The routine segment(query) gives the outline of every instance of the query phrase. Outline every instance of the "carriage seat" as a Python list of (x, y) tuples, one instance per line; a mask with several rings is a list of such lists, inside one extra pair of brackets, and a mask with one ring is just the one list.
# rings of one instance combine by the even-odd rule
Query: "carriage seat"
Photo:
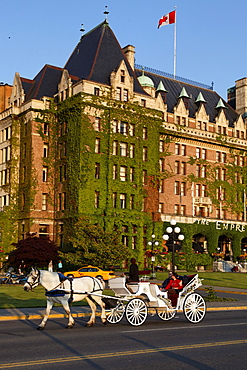
[(136, 293), (138, 290), (139, 289), (138, 282), (126, 282), (126, 286), (127, 288), (130, 292), (131, 293)]
[(137, 292), (138, 288), (138, 283), (126, 283), (126, 276), (122, 276), (124, 277), (120, 277), (114, 278), (109, 280), (109, 286), (115, 293), (115, 294), (124, 296), (133, 293)]

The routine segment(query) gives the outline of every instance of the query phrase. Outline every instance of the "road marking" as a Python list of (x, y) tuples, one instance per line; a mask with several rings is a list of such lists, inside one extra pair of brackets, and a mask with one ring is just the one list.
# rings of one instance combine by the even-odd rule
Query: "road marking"
[(154, 328), (152, 329), (138, 329), (138, 328), (130, 330), (125, 330), (121, 332), (124, 333), (135, 333), (142, 332), (161, 331), (168, 331), (184, 329), (189, 330), (189, 329), (202, 328), (225, 327), (232, 326), (247, 325), (247, 322), (244, 322), (240, 323), (236, 323), (228, 324), (230, 323), (225, 324), (221, 324), (205, 325), (193, 325), (189, 326), (173, 327)]
[(244, 340), (239, 340), (219, 342), (200, 343), (194, 344), (168, 347), (154, 348), (140, 350), (126, 351), (118, 352), (102, 353), (89, 355), (69, 357), (61, 358), (57, 358), (41, 360), (27, 361), (23, 362), (13, 363), (0, 364), (0, 369), (12, 368), (19, 367), (39, 365), (45, 365), (53, 363), (58, 363), (89, 360), (104, 358), (135, 355), (140, 355), (153, 353), (164, 352), (171, 352), (180, 350), (193, 349), (212, 347), (227, 346), (241, 344), (247, 344), (247, 339), (242, 339)]

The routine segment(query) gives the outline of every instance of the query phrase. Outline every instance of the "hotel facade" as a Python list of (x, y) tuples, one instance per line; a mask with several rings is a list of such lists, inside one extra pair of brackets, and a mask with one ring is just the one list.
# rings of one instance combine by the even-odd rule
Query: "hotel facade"
[(131, 45), (122, 48), (106, 20), (82, 37), (63, 68), (45, 65), (33, 79), (22, 78), (17, 72), (14, 77), (13, 86), (0, 85), (0, 202), (1, 252), (3, 261), (9, 250), (10, 242), (25, 238), (28, 232), (55, 240), (62, 249), (67, 244), (69, 225), (81, 215), (89, 217), (92, 222), (107, 230), (121, 230), (122, 242), (128, 246), (141, 265), (145, 267), (149, 264), (148, 256), (149, 242), (155, 240), (160, 244), (156, 249), (165, 254), (170, 251), (169, 243), (162, 238), (171, 220), (175, 219), (185, 238), (182, 244), (177, 243), (177, 250), (198, 260), (196, 266), (209, 265), (213, 255), (232, 260), (245, 258), (247, 242), (246, 192), (247, 114), (247, 78), (239, 79), (229, 91), (227, 102), (210, 87), (170, 76), (159, 71), (135, 65), (135, 48)]

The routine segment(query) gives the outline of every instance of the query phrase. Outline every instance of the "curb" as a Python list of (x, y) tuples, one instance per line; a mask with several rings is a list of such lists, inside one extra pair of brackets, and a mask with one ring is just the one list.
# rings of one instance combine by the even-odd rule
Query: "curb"
[[(24, 320), (28, 320), (41, 319), (45, 316), (41, 314), (37, 314), (35, 315), (22, 315), (4, 316), (0, 316), (0, 321), (5, 321)], [(212, 312), (213, 311), (226, 311), (247, 310), (247, 306), (238, 306), (234, 307), (212, 307), (206, 308), (206, 312), (208, 311)], [(68, 318), (67, 314), (50, 314), (48, 319), (61, 318)], [(73, 313), (73, 318), (86, 317), (91, 316), (91, 313)], [(96, 316), (100, 316), (102, 314), (100, 313), (96, 313)], [(182, 310), (178, 310), (177, 312), (183, 312)]]
[(237, 310), (247, 310), (247, 306), (239, 306), (235, 307), (211, 307), (206, 309), (206, 311), (222, 311)]
[[(0, 321), (4, 321), (21, 320), (26, 320), (43, 319), (44, 315), (42, 314), (35, 314), (33, 315), (22, 315), (4, 316), (0, 316)], [(56, 318), (66, 318), (68, 317), (67, 314), (50, 314), (49, 317), (49, 319)], [(91, 313), (73, 313), (73, 316), (74, 318), (91, 316)], [(100, 313), (96, 313), (96, 316), (100, 316)]]

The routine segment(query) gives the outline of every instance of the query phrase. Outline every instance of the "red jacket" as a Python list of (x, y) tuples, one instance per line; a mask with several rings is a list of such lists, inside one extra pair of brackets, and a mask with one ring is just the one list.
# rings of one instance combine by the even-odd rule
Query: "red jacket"
[(182, 280), (178, 279), (174, 280), (175, 279), (171, 279), (165, 289), (166, 289), (166, 290), (171, 288), (174, 289), (181, 289), (183, 288), (182, 284)]

